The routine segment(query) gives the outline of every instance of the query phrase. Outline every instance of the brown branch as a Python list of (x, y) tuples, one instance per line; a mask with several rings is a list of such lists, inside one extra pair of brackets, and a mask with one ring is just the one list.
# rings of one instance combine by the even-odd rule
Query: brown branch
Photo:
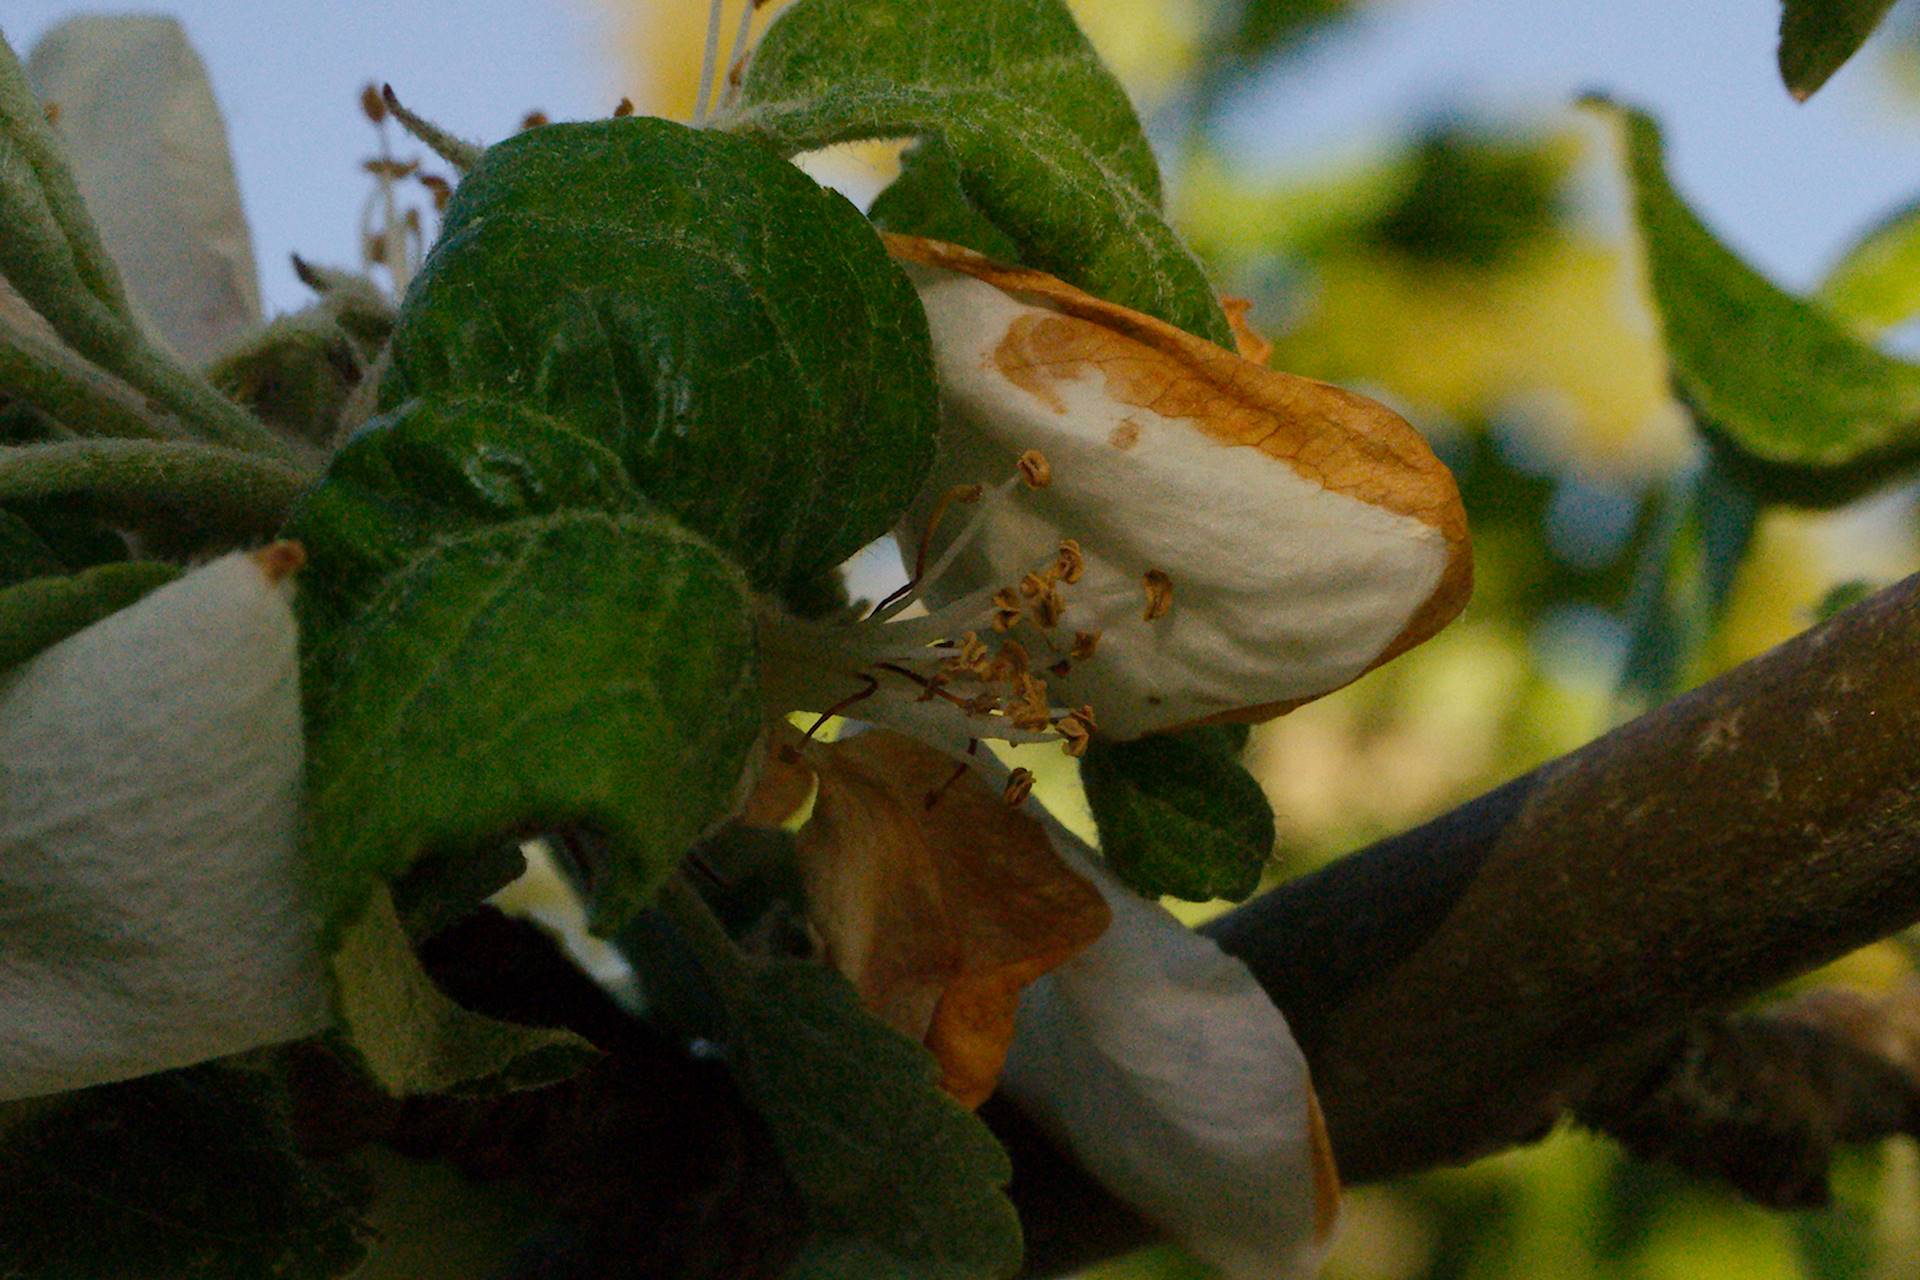
[[(1920, 919), (1920, 577), (1913, 577), (1689, 694), (1440, 818), (1287, 884), (1218, 920), (1208, 931), (1249, 965), (1289, 1018), (1310, 1059), (1344, 1176), (1365, 1182), (1470, 1159), (1536, 1138), (1629, 1062), (1639, 1062), (1696, 1021)], [(1052, 1274), (1143, 1242), (1145, 1231), (1122, 1211), (1090, 1212), (1081, 1187), (1057, 1167), (1044, 1179), (1022, 1179), (1021, 1209), (1038, 1243), (1032, 1270)]]
[(1635, 1055), (1618, 1055), (1575, 1111), (1580, 1122), (1614, 1137), (1637, 1158), (1664, 1161), (1695, 1173), (1723, 1179), (1758, 1203), (1780, 1208), (1816, 1207), (1829, 1201), (1829, 1168), (1837, 1145), (1915, 1133), (1920, 1111), (1920, 988), (1877, 999), (1843, 989), (1823, 989), (1752, 1013), (1705, 1015)]
[(1920, 918), (1920, 578), (1910, 578), (1766, 655), (1427, 826), (1369, 849), (1233, 913), (1215, 934), (1245, 959), (1301, 1030), (1344, 1170), (1360, 1181), (1471, 1158), (1535, 1136), (1592, 1087), (1606, 1056), (1756, 994)]

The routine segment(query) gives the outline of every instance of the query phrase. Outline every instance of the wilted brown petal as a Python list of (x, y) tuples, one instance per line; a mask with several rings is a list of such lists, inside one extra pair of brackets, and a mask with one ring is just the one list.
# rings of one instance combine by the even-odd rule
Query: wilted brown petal
[(800, 860), (810, 913), (836, 967), (854, 983), (867, 1007), (897, 1029), (926, 1043), (942, 1064), (944, 1088), (967, 1106), (977, 1105), (994, 1090), (1011, 1036), (1021, 989), (1100, 937), (1112, 915), (1098, 890), (1059, 859), (1038, 822), (1006, 805), (999, 794), (970, 771), (954, 782), (952, 758), (896, 734), (876, 730), (808, 753), (820, 779), (814, 815), (800, 836)]

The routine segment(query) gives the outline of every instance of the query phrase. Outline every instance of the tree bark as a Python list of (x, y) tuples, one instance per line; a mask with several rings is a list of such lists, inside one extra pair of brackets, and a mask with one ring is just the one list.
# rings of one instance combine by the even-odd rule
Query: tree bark
[[(1357, 852), (1225, 915), (1207, 930), (1244, 961), (1290, 1019), (1310, 1061), (1344, 1176), (1359, 1183), (1475, 1158), (1542, 1135), (1620, 1063), (1631, 1062), (1702, 1014), (1726, 1008), (1920, 919), (1920, 576), (1913, 577), (1690, 693), (1421, 827)], [(1145, 1232), (1118, 1209), (1103, 1222), (1056, 1166), (1043, 1178), (1019, 1179), (1038, 1271), (1056, 1270), (1142, 1242)]]

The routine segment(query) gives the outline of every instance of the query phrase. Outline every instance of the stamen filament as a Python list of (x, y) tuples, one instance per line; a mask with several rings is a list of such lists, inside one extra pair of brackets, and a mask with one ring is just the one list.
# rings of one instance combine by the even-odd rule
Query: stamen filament
[(695, 127), (704, 126), (712, 100), (713, 85), (718, 55), (719, 35), (722, 19), (723, 0), (712, 0), (706, 34), (702, 66), (699, 76), (699, 91), (691, 124)]

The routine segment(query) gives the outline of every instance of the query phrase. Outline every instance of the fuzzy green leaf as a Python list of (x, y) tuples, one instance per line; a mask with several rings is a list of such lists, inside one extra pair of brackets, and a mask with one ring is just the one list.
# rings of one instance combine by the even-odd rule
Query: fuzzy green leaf
[[(147, 593), (177, 578), (180, 572), (175, 566), (154, 562), (127, 562), (96, 566), (68, 576), (39, 577), (0, 589), (0, 674), (8, 670), (68, 636), (137, 601)], [(0, 512), (0, 532), (4, 531), (5, 512)]]
[(1894, 0), (1784, 0), (1777, 62), (1784, 82), (1795, 98), (1804, 101), (1823, 85), (1866, 41), (1891, 7)]
[(1332, 24), (1349, 16), (1354, 8), (1353, 0), (1243, 0), (1237, 20), (1225, 32), (1222, 41), (1227, 50), (1244, 58), (1265, 58), (1288, 50)]
[(608, 451), (562, 429), (540, 430), (537, 415), (472, 415), (415, 407), (357, 439), (287, 529), (306, 544), (312, 560), (301, 597), (303, 681), (309, 739), (309, 806), (317, 881), (336, 928), (356, 914), (374, 877), (398, 875), (424, 856), (455, 856), (508, 832), (566, 828), (592, 833), (593, 865), (579, 866), (597, 931), (611, 931), (650, 899), (659, 880), (700, 833), (725, 816), (759, 726), (760, 710), (746, 580), (712, 545), (642, 503)]
[(982, 213), (1021, 247), (1021, 260), (1109, 300), (1143, 311), (1228, 347), (1232, 337), (1203, 268), (1161, 217), (1158, 165), (1121, 86), (1103, 67), (1061, 0), (798, 0), (770, 28), (754, 56), (737, 101), (717, 124), (791, 153), (860, 138), (912, 136), (940, 138), (951, 152), (965, 192)]
[(1920, 314), (1920, 202), (1898, 210), (1865, 233), (1829, 272), (1818, 289), (1818, 300), (1862, 333), (1878, 334)]
[(425, 1093), (488, 1092), (535, 1087), (567, 1077), (598, 1055), (581, 1037), (564, 1030), (520, 1026), (468, 1011), (439, 990), (421, 965), (398, 918), (391, 895), (383, 888), (376, 890), (364, 912), (345, 933), (331, 962), (337, 1027), (361, 1065), (380, 1087), (397, 1096)]
[(875, 198), (867, 216), (881, 230), (962, 245), (1002, 262), (1019, 262), (1020, 247), (969, 200), (950, 149), (935, 137), (909, 149), (903, 156), (900, 174)]
[(33, 579), (66, 573), (68, 567), (27, 520), (4, 508), (0, 508), (0, 590)]
[(101, 1280), (107, 1276), (148, 1280), (326, 1280), (352, 1272), (365, 1256), (370, 1234), (361, 1221), (363, 1195), (307, 1162), (295, 1152), (281, 1091), (267, 1075), (210, 1064), (86, 1090), (10, 1128), (0, 1142), (0, 1275), (48, 1280)]
[(1273, 812), (1258, 784), (1237, 759), (1239, 747), (1230, 728), (1152, 736), (1128, 742), (1095, 739), (1082, 762), (1081, 776), (1099, 829), (1102, 854), (1116, 874), (1141, 893), (1199, 901), (1246, 898), (1256, 888), (1275, 844)]
[(634, 118), (532, 129), (490, 149), (462, 183), (446, 213), (443, 233), (401, 308), (381, 400), (388, 408), (422, 393), (488, 393), (550, 414), (617, 454), (648, 498), (735, 557), (763, 589), (827, 571), (892, 526), (931, 466), (938, 405), (925, 320), (912, 288), (854, 207), (763, 148), (741, 139), (658, 120)]
[(983, 1123), (938, 1088), (938, 1068), (930, 1054), (865, 1012), (851, 986), (836, 974), (804, 961), (754, 964), (745, 983), (726, 995), (734, 1033), (733, 1060), (742, 1088), (770, 1127), (788, 1173), (806, 1202), (816, 1234), (788, 1276), (824, 1280), (878, 1277), (902, 1280), (980, 1280), (1013, 1274), (1022, 1256), (1019, 1223), (1003, 1189), (1011, 1176), (1010, 1162)]
[[(1894, 359), (1859, 340), (1828, 311), (1781, 291), (1725, 247), (1672, 189), (1664, 168), (1661, 136), (1655, 123), (1644, 113), (1597, 104), (1620, 121), (1625, 133), (1629, 168), (1652, 292), (1677, 390), (1704, 425), (1759, 468), (1818, 473), (1811, 479), (1846, 491), (1920, 458), (1920, 367)], [(1812, 492), (1808, 500), (1821, 501), (1836, 496)]]

